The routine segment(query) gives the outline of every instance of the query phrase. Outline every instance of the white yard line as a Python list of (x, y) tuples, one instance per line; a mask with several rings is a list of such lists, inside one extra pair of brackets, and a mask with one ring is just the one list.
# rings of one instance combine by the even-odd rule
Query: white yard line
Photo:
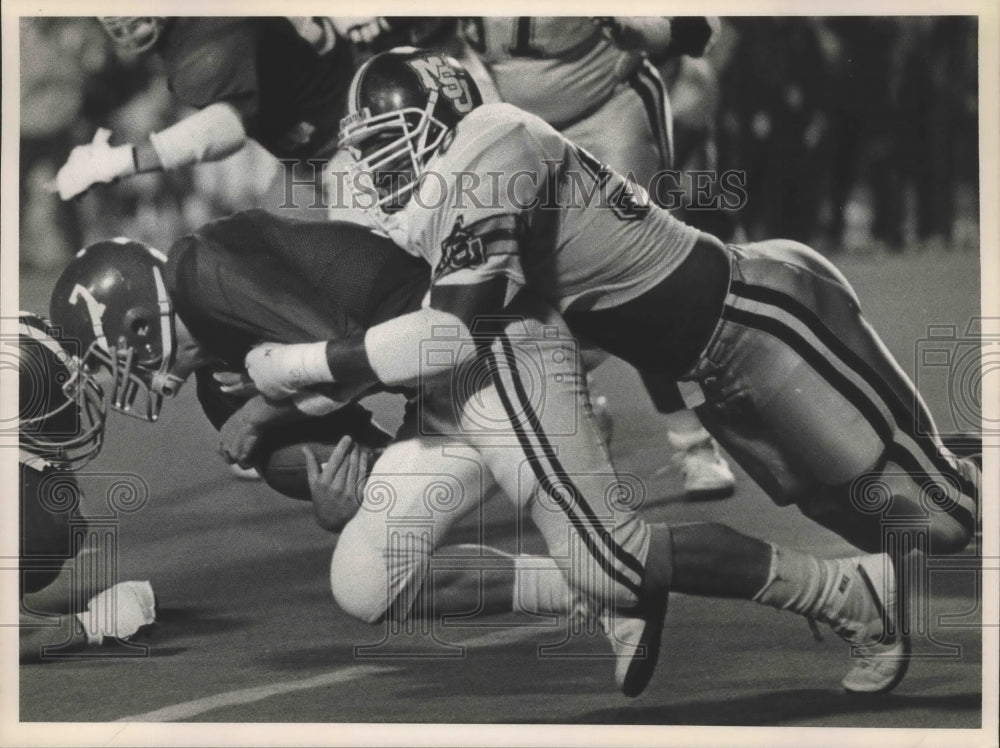
[[(400, 670), (401, 668), (381, 665), (366, 665), (342, 668), (310, 678), (276, 683), (221, 693), (164, 707), (150, 712), (122, 717), (116, 722), (172, 722), (191, 718), (219, 708), (246, 704), (289, 693), (343, 683), (366, 677), (384, 674)], [(467, 647), (491, 646), (499, 644), (509, 644), (528, 640), (538, 635), (539, 629), (531, 627), (496, 630), (455, 644)]]
[(399, 669), (386, 666), (354, 666), (335, 670), (312, 678), (283, 682), (226, 692), (161, 708), (147, 713), (127, 716), (115, 721), (122, 722), (167, 722), (188, 719), (212, 710), (223, 707), (246, 704), (293, 692), (348, 682), (360, 678), (387, 673)]

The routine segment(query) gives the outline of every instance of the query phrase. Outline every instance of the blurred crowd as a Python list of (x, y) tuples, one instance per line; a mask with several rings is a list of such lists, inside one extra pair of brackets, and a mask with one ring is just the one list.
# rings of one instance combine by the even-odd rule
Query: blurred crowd
[[(715, 45), (705, 58), (671, 60), (664, 68), (674, 112), (676, 167), (682, 168), (744, 171), (747, 203), (723, 216), (701, 216), (707, 228), (740, 240), (782, 236), (806, 242), (829, 254), (846, 250), (934, 248), (978, 248), (977, 26), (974, 17), (725, 18)], [(282, 201), (283, 175), (275, 159), (253, 143), (224, 161), (166, 173), (145, 174), (110, 186), (99, 186), (76, 200), (62, 202), (52, 191), (54, 176), (74, 145), (89, 141), (99, 126), (111, 129), (117, 142), (132, 142), (186, 115), (167, 90), (156, 55), (121, 58), (94, 18), (23, 18), (20, 29), (21, 63), (20, 235), (22, 264), (39, 268), (59, 266), (81, 245), (107, 236), (127, 235), (161, 247), (207, 220), (248, 207), (277, 207)]]

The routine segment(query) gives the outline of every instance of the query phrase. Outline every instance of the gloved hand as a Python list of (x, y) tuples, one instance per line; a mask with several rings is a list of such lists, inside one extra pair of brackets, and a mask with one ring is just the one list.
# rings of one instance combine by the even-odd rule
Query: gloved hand
[(141, 627), (155, 623), (155, 598), (149, 581), (130, 581), (117, 584), (97, 594), (89, 601), (87, 611), (76, 614), (86, 633), (89, 644), (102, 644), (104, 637), (126, 639), (134, 635)]
[(75, 147), (66, 162), (57, 173), (55, 183), (56, 189), (61, 199), (68, 200), (84, 192), (97, 183), (107, 183), (135, 173), (135, 165), (133, 157), (133, 149), (132, 145), (112, 146), (108, 144), (112, 131), (99, 127), (91, 143)]

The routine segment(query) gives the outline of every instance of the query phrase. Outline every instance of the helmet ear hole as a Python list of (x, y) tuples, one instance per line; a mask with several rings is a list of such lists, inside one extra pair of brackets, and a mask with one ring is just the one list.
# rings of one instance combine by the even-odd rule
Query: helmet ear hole
[(150, 333), (150, 324), (145, 314), (138, 310), (131, 310), (126, 317), (126, 323), (128, 332), (138, 338), (145, 339)]

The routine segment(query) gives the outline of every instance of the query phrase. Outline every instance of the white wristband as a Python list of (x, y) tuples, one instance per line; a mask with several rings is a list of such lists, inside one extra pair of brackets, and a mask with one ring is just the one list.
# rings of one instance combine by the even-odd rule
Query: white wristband
[(289, 345), (285, 350), (289, 357), (290, 368), (301, 369), (303, 376), (299, 384), (304, 385), (323, 383), (333, 383), (335, 379), (330, 370), (326, 353), (327, 349), (326, 340), (315, 343)]

